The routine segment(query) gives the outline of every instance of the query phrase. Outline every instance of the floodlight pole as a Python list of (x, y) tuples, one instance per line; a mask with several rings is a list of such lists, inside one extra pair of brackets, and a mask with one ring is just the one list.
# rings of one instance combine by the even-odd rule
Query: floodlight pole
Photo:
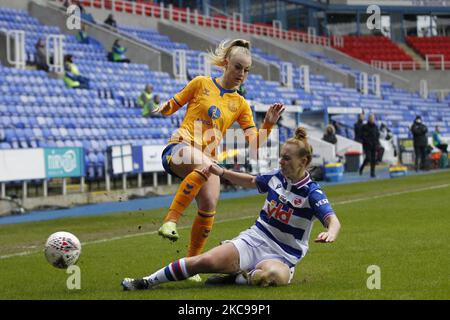
[(107, 192), (111, 191), (111, 184), (110, 177), (108, 173), (105, 174), (105, 179), (106, 191), (109, 191)]
[(64, 197), (67, 193), (67, 182), (66, 178), (63, 178), (62, 185), (62, 195), (64, 195)]
[(153, 185), (156, 189), (158, 187), (157, 174), (157, 172), (153, 172)]
[(48, 197), (48, 182), (45, 178), (43, 181), (43, 195), (44, 197)]
[(85, 178), (83, 175), (80, 180), (80, 192), (83, 193), (85, 192)]
[(139, 173), (138, 176), (138, 188), (142, 188), (142, 173)]
[(22, 201), (25, 201), (27, 197), (27, 182), (25, 181), (23, 181), (22, 186)]
[(128, 174), (124, 173), (122, 175), (122, 188), (125, 192), (127, 189), (127, 175)]

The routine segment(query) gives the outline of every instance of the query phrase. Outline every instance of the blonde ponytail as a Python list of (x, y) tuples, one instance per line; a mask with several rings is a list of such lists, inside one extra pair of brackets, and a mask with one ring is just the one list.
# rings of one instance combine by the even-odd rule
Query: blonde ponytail
[(250, 48), (251, 46), (249, 41), (242, 39), (236, 39), (234, 40), (223, 40), (213, 52), (212, 51), (208, 52), (210, 63), (218, 67), (224, 67), (226, 63), (226, 59), (237, 52), (241, 52), (247, 55), (251, 55), (250, 52)]

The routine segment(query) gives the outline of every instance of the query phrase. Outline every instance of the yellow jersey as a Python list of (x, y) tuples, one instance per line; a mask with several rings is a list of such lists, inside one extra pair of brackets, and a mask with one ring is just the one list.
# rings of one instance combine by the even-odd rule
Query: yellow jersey
[[(171, 115), (187, 103), (187, 111), (180, 127), (172, 136), (169, 140), (169, 144), (182, 142), (192, 145), (196, 145), (204, 150), (208, 145), (210, 150), (217, 146), (225, 135), (227, 130), (237, 121), (244, 131), (251, 128), (256, 128), (251, 108), (247, 101), (235, 90), (229, 90), (222, 88), (216, 80), (209, 77), (202, 76), (198, 76), (191, 81), (179, 92), (170, 100), (170, 108), (162, 114), (166, 116)], [(211, 155), (215, 155), (214, 151)]]

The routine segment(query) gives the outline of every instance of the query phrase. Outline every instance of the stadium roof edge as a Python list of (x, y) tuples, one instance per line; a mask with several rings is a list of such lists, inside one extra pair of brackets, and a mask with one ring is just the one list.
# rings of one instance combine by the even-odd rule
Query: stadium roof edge
[[(418, 14), (423, 13), (421, 14), (438, 13), (445, 13), (450, 14), (450, 7), (438, 7), (422, 6), (424, 7), (416, 6), (412, 7), (404, 6), (394, 6), (378, 5), (383, 13), (405, 13)], [(326, 9), (327, 11), (334, 12), (362, 11), (365, 12), (368, 6), (362, 5), (328, 5)]]
[(326, 10), (328, 6), (327, 4), (321, 3), (317, 1), (309, 0), (289, 0), (287, 1), (296, 4), (304, 5), (311, 8), (320, 9)]
[[(450, 14), (450, 7), (442, 6), (402, 6), (384, 5), (380, 4), (379, 6), (384, 13), (399, 13), (399, 12), (415, 14), (422, 13), (422, 14), (437, 13), (445, 13)], [(366, 5), (355, 5), (333, 4), (326, 4), (311, 0), (287, 0), (291, 3), (303, 5), (311, 8), (334, 12), (345, 12), (366, 11), (368, 6)]]

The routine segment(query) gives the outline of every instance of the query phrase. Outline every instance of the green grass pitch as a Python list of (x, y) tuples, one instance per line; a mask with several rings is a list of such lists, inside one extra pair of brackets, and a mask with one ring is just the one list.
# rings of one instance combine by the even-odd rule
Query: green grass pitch
[[(191, 206), (180, 224), (181, 239), (176, 244), (159, 238), (155, 233), (165, 213), (164, 209), (148, 211), (128, 212), (94, 217), (72, 218), (23, 224), (0, 226), (0, 299), (172, 299), (176, 300), (207, 299), (432, 299), (448, 299), (450, 295), (450, 243), (449, 239), (450, 221), (450, 171), (347, 185), (336, 185), (323, 188), (342, 223), (341, 233), (336, 244), (318, 244), (311, 241), (309, 252), (297, 267), (292, 284), (288, 286), (264, 288), (233, 286), (214, 288), (186, 281), (162, 285), (156, 289), (139, 292), (121, 292), (120, 282), (123, 277), (130, 276), (134, 277), (147, 275), (164, 266), (169, 262), (185, 255), (195, 206)], [(211, 248), (223, 240), (232, 238), (253, 224), (263, 204), (264, 195), (245, 198), (220, 201), (216, 222), (207, 246)], [(43, 254), (43, 246), (49, 234), (62, 230), (74, 233), (83, 243), (82, 254), (78, 264), (81, 270), (81, 290), (68, 290), (65, 282), (69, 276), (65, 271), (54, 268), (47, 263)], [(380, 266), (381, 288), (369, 290), (366, 284), (371, 274), (366, 271), (370, 265)], [(316, 221), (311, 237), (315, 237), (324, 228)]]

